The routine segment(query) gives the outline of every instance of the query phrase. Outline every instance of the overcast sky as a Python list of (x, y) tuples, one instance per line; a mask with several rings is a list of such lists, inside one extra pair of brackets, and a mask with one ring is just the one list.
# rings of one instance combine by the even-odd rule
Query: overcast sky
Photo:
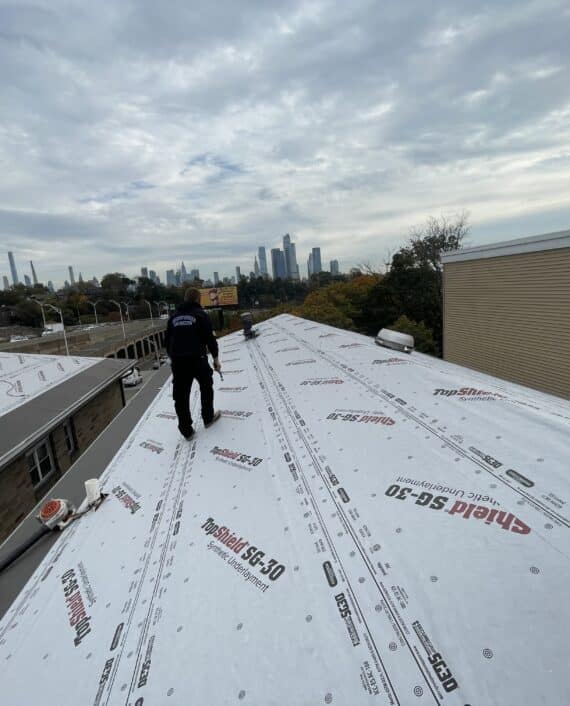
[(0, 2), (0, 274), (8, 274), (7, 250), (14, 250), (22, 279), (32, 258), (40, 279), (62, 283), (69, 263), (86, 278), (113, 270), (135, 275), (143, 265), (163, 273), (184, 260), (187, 267), (199, 267), (202, 275), (231, 274), (236, 263), (249, 273), (258, 244), (275, 247), (286, 231), (293, 235), (303, 271), (309, 248), (320, 244), (324, 263), (338, 257), (343, 270), (359, 262), (381, 263), (406, 238), (409, 228), (432, 216), (468, 209), (472, 226), (470, 245), (570, 228), (570, 6), (567, 0), (368, 0), (296, 2), (277, 0), (122, 0), (99, 2), (67, 0)]

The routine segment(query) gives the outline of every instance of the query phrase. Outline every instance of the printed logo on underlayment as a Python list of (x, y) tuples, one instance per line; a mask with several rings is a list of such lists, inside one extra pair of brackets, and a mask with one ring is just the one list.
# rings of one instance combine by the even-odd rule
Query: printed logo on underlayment
[(464, 387), (457, 389), (449, 389), (435, 388), (433, 394), (435, 395), (451, 397), (457, 396), (461, 401), (491, 401), (499, 399), (505, 399), (504, 395), (494, 392), (482, 390), (470, 387)]
[(344, 384), (343, 380), (339, 378), (314, 378), (312, 379), (308, 379), (301, 382), (300, 381), (300, 385), (308, 385), (313, 386), (335, 384)]
[(76, 647), (80, 645), (84, 638), (91, 632), (90, 617), (87, 613), (76, 575), (74, 569), (70, 569), (62, 575), (61, 580), (63, 588), (69, 623), (75, 632), (74, 643)]
[(451, 516), (468, 520), (480, 520), (485, 526), (498, 525), (504, 530), (518, 534), (527, 535), (532, 529), (512, 513), (463, 500), (454, 500), (450, 508), (450, 498), (446, 495), (435, 495), (428, 491), (414, 492), (420, 488), (408, 487), (392, 483), (385, 492), (385, 496), (402, 501), (412, 501), (415, 506), (436, 511), (442, 510)]
[(274, 352), (277, 354), (282, 353), (295, 351), (300, 350), (300, 348), (296, 346), (292, 346), (294, 347), (288, 347), (280, 349)]
[(248, 418), (254, 414), (250, 411), (238, 410), (220, 410), (222, 416), (227, 417), (238, 419), (244, 419)]
[(167, 419), (172, 420), (176, 419), (176, 414), (172, 413), (164, 412), (160, 412), (155, 415), (155, 416), (159, 418), (163, 418)]
[(359, 347), (361, 347), (365, 344), (356, 342), (355, 343), (343, 344), (338, 347), (340, 349), (349, 349)]
[(237, 386), (235, 387), (222, 387), (218, 388), (219, 391), (230, 392), (240, 392), (245, 390), (248, 389), (247, 386)]
[(119, 501), (123, 506), (131, 512), (131, 514), (135, 514), (141, 507), (140, 503), (120, 485), (118, 485), (112, 488), (112, 493)]
[(384, 359), (376, 359), (372, 361), (372, 364), (383, 364), (390, 365), (409, 364), (410, 361), (401, 358), (395, 357)]
[(242, 467), (255, 467), (262, 463), (263, 459), (258, 457), (253, 457), (250, 455), (237, 451), (225, 448), (214, 446), (210, 451), (216, 458), (218, 460), (225, 462), (230, 462), (232, 466), (238, 464)]
[(394, 419), (381, 413), (364, 411), (337, 409), (327, 415), (326, 419), (329, 420), (370, 424), (374, 424), (387, 426), (391, 426), (396, 423)]
[(160, 454), (164, 451), (164, 447), (159, 443), (155, 441), (151, 440), (147, 440), (140, 443), (139, 446), (148, 450), (154, 453)]
[(270, 586), (263, 580), (275, 581), (281, 577), (285, 571), (285, 566), (276, 559), (268, 557), (265, 551), (261, 550), (257, 544), (250, 541), (227, 527), (217, 522), (210, 516), (201, 527), (207, 535), (213, 537), (207, 547), (221, 558), (247, 582), (252, 584), (264, 593)]
[(287, 363), (286, 362), (286, 366), (291, 366), (307, 364), (315, 363), (317, 361), (314, 359), (301, 359), (303, 360), (291, 361)]

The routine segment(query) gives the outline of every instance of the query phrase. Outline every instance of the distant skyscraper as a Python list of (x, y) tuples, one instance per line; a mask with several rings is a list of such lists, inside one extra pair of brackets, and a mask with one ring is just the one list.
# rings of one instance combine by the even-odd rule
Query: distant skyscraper
[(98, 279), (94, 276), (91, 281), (95, 287), (99, 287), (100, 285)]
[(299, 280), (299, 273), (296, 255), (296, 246), (291, 241), (290, 235), (286, 234), (283, 238), (283, 249), (285, 261), (286, 272), (286, 276), (291, 279), (295, 280)]
[(24, 274), (24, 282), (26, 287), (31, 287), (32, 285), (32, 283), (30, 277), (26, 274)]
[(191, 281), (199, 280), (200, 278), (200, 276), (199, 269), (192, 269), (190, 273), (190, 277)]
[(70, 281), (71, 285), (73, 285), (75, 284), (75, 280), (74, 276), (73, 267), (71, 266), (68, 267)]
[(166, 271), (166, 282), (167, 286), (176, 286), (176, 278), (174, 270), (171, 269)]
[(184, 262), (181, 263), (180, 274), (180, 284), (181, 284), (186, 281), (187, 281), (188, 278), (187, 271), (185, 267)]
[(314, 271), (313, 264), (313, 255), (311, 252), (308, 257), (307, 265), (308, 277), (310, 278)]
[(219, 278), (219, 274), (216, 270), (213, 274), (214, 284), (216, 286), (218, 286), (220, 281)]
[(64, 283), (64, 288), (67, 289), (70, 287), (70, 284), (68, 280), (65, 280)]
[(10, 287), (9, 281), (7, 276), (5, 274), (3, 277), (3, 282), (4, 290), (8, 290)]
[[(49, 291), (53, 293), (55, 291), (54, 288), (53, 282), (50, 279), (47, 284), (47, 287)], [(94, 280), (95, 282), (95, 277)]]
[(266, 251), (265, 247), (261, 246), (258, 249), (258, 255), (260, 272), (263, 277), (268, 277), (268, 273)]
[(148, 268), (146, 267), (141, 267), (141, 277), (146, 278), (148, 278)]
[(236, 266), (235, 271), (236, 284), (237, 283), (239, 283), (241, 278), (241, 270), (239, 266)]
[(340, 272), (339, 261), (335, 259), (330, 261), (330, 270), (331, 274), (336, 275), (340, 274)]
[(273, 276), (274, 279), (280, 278), (286, 280), (287, 274), (285, 263), (285, 257), (283, 251), (278, 248), (273, 248), (275, 249), (271, 249), (271, 257)]
[(32, 274), (32, 279), (33, 285), (37, 285), (38, 283), (38, 281), (34, 266), (32, 261), (30, 261), (31, 272)]
[(157, 275), (156, 271), (152, 270), (149, 270), (148, 275), (149, 279), (154, 283), (157, 284), (159, 283), (159, 279)]
[(321, 256), (321, 251), (320, 247), (316, 247), (312, 249), (313, 272), (318, 274), (322, 271)]
[(8, 256), (9, 260), (12, 279), (14, 285), (17, 285), (19, 283), (16, 266), (14, 257), (12, 252), (8, 252)]
[(254, 277), (257, 278), (260, 276), (260, 271), (258, 261), (256, 256), (254, 259)]
[(81, 283), (83, 283), (84, 280), (83, 279), (82, 273), (80, 271), (79, 275), (79, 279), (77, 280)]

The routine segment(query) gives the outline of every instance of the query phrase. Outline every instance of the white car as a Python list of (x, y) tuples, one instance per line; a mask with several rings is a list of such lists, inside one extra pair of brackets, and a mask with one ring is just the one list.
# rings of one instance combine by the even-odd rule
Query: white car
[(127, 387), (137, 386), (143, 382), (143, 378), (138, 368), (134, 368), (128, 375), (122, 378), (124, 386)]

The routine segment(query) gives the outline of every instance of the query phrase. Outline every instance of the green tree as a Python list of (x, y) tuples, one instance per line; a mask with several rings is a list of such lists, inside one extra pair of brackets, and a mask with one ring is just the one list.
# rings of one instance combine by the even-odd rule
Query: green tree
[(433, 355), (439, 355), (439, 349), (433, 337), (433, 332), (422, 322), (418, 323), (403, 315), (397, 319), (394, 323), (390, 325), (390, 329), (414, 336), (414, 341), (415, 349), (421, 352)]
[(457, 250), (469, 231), (468, 218), (464, 212), (452, 219), (442, 218), (430, 218), (423, 227), (412, 229), (408, 244), (394, 254), (389, 271), (377, 284), (371, 293), (365, 307), (368, 316), (366, 320), (368, 334), (389, 325), (403, 315), (416, 322), (423, 322), (432, 332), (437, 349), (441, 350), (443, 333), (442, 314), (443, 299), (442, 292), (442, 274), (441, 255), (446, 252)]

